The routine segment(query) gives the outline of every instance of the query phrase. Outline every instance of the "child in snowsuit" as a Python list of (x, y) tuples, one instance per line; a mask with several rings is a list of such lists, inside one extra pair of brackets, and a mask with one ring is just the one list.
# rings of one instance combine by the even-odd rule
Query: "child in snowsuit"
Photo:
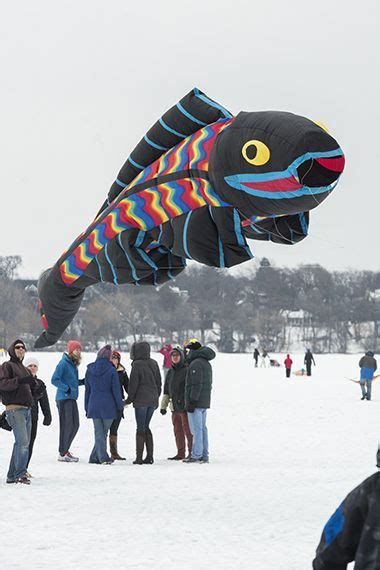
[(287, 356), (285, 360), (284, 359), (284, 363), (286, 371), (286, 378), (289, 378), (291, 373), (291, 367), (293, 363), (292, 359), (291, 359), (289, 354), (287, 354)]

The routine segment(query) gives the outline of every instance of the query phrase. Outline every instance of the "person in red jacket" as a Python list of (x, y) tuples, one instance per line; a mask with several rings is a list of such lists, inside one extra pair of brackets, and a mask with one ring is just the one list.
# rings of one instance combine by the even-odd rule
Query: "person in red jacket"
[(168, 343), (158, 351), (158, 352), (164, 356), (163, 367), (164, 375), (164, 379), (166, 379), (166, 376), (168, 372), (172, 367), (171, 354), (173, 348), (171, 344), (169, 343)]
[(286, 371), (286, 377), (289, 378), (291, 373), (291, 367), (293, 363), (292, 359), (291, 359), (289, 354), (287, 354), (287, 356), (285, 360), (284, 359), (284, 363)]

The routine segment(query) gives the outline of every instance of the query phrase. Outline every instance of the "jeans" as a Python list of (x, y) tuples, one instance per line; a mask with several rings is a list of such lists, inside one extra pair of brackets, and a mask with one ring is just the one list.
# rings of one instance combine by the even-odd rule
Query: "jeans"
[(367, 400), (371, 400), (371, 395), (372, 379), (361, 379), (360, 382), (360, 384), (362, 392), (363, 397), (367, 398)]
[(31, 413), (30, 409), (24, 409), (10, 410), (6, 411), (6, 418), (13, 431), (15, 442), (13, 447), (13, 451), (7, 476), (7, 480), (12, 481), (24, 476), (26, 473), (29, 454), (29, 445), (31, 429)]
[(149, 430), (149, 425), (155, 409), (153, 406), (148, 406), (142, 407), (135, 408), (135, 415), (137, 427), (136, 432), (145, 432)]
[(34, 442), (36, 438), (37, 432), (38, 423), (38, 419), (36, 420), (32, 420), (31, 423), (31, 430), (29, 446), (28, 459), (27, 466), (28, 468), (32, 455), (34, 446)]
[(123, 411), (118, 411), (118, 415), (116, 419), (114, 419), (110, 428), (110, 435), (115, 436), (117, 436), (118, 430), (121, 420), (123, 417)]
[(65, 455), (69, 450), (72, 443), (79, 429), (79, 414), (76, 400), (69, 399), (65, 400), (61, 400), (57, 401), (57, 405), (59, 413), (59, 423), (60, 427), (59, 444), (59, 452), (61, 456)]
[(209, 459), (208, 438), (208, 432), (206, 424), (207, 416), (207, 409), (203, 408), (196, 408), (192, 413), (188, 412), (188, 417), (190, 429), (193, 437), (191, 457), (194, 459)]
[(93, 421), (94, 427), (94, 431), (95, 443), (89, 459), (89, 463), (102, 463), (111, 460), (107, 452), (107, 435), (113, 421), (113, 419), (108, 419), (94, 418)]

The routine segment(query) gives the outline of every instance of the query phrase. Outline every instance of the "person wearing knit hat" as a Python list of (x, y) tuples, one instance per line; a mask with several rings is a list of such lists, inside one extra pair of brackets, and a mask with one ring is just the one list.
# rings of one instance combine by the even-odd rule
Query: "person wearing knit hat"
[[(115, 367), (118, 374), (122, 399), (125, 400), (128, 393), (129, 378), (127, 372), (125, 368), (121, 363), (121, 354), (114, 350), (111, 356), (111, 362)], [(111, 425), (109, 435), (109, 439), (110, 455), (113, 460), (125, 460), (125, 457), (120, 456), (118, 452), (118, 430), (121, 420), (123, 417), (123, 412), (121, 411), (118, 416)]]
[(121, 393), (118, 374), (114, 366), (111, 361), (112, 349), (110, 345), (106, 345), (99, 350), (96, 361), (88, 365), (85, 380), (85, 405), (86, 417), (93, 419), (94, 431), (94, 446), (90, 455), (89, 463), (102, 464), (111, 464), (113, 461), (107, 453), (107, 434), (113, 422), (122, 412), (124, 406)]
[(78, 395), (78, 387), (84, 384), (84, 380), (79, 380), (78, 373), (78, 369), (81, 359), (81, 344), (75, 340), (70, 340), (67, 344), (67, 352), (62, 357), (56, 368), (51, 380), (52, 384), (57, 388), (56, 399), (59, 415), (60, 432), (59, 439), (59, 452), (58, 461), (65, 462), (75, 462), (79, 461), (78, 457), (73, 456), (70, 450), (71, 445), (79, 429), (79, 415), (77, 403)]
[[(44, 418), (43, 421), (43, 425), (48, 426), (51, 424), (52, 419), (49, 400), (45, 383), (37, 377), (39, 366), (39, 362), (37, 358), (33, 357), (29, 357), (24, 360), (24, 364), (34, 378), (38, 386), (38, 390), (34, 397), (34, 402), (31, 408), (31, 432), (29, 446), (29, 455), (27, 465), (28, 468), (32, 455), (37, 432), (39, 412), (39, 407), (40, 407)], [(31, 476), (29, 472), (27, 472), (27, 477)]]

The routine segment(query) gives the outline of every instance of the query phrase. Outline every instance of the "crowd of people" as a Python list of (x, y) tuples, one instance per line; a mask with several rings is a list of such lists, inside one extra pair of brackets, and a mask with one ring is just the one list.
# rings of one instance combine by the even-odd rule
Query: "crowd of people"
[[(150, 346), (148, 342), (134, 342), (130, 351), (131, 371), (129, 376), (121, 361), (121, 355), (107, 344), (98, 351), (96, 360), (88, 365), (84, 379), (80, 379), (78, 373), (82, 350), (80, 341), (70, 340), (51, 378), (51, 383), (56, 389), (56, 402), (59, 420), (58, 462), (75, 463), (80, 459), (71, 452), (72, 444), (78, 432), (80, 423), (77, 403), (80, 387), (84, 387), (84, 404), (86, 417), (93, 421), (94, 435), (94, 445), (89, 457), (89, 463), (107, 465), (126, 459), (118, 453), (118, 430), (126, 406), (131, 404), (134, 408), (136, 424), (136, 455), (133, 465), (154, 464), (154, 441), (150, 423), (156, 409), (160, 406), (160, 411), (164, 416), (170, 406), (177, 453), (169, 460), (182, 460), (186, 463), (209, 463), (207, 411), (210, 407), (212, 384), (212, 368), (210, 362), (216, 355), (211, 348), (204, 346), (195, 338), (181, 346), (164, 346), (164, 387), (161, 401), (162, 383), (159, 365), (150, 355)], [(44, 415), (43, 425), (50, 425), (52, 420), (49, 400), (45, 384), (38, 376), (39, 364), (36, 358), (25, 359), (26, 344), (18, 338), (8, 349), (9, 359), (0, 366), (0, 396), (6, 409), (0, 418), (0, 426), (14, 433), (14, 445), (6, 480), (8, 484), (19, 483), (29, 485), (32, 479), (28, 469), (37, 432), (39, 407)]]
[[(267, 351), (263, 348), (261, 354), (257, 347), (255, 347), (253, 355), (255, 369), (258, 367), (259, 358), (261, 358), (260, 367), (279, 367), (280, 363), (276, 360), (270, 357)], [(312, 365), (316, 366), (315, 365), (315, 360), (311, 351), (308, 347), (305, 353), (303, 362), (304, 366), (293, 374), (298, 375), (304, 375), (311, 376), (312, 372)], [(287, 354), (284, 362), (286, 377), (290, 378), (291, 374), (291, 370), (293, 365), (293, 361), (289, 354)]]
[[(162, 383), (159, 365), (151, 358), (149, 342), (134, 342), (130, 351), (131, 371), (129, 376), (121, 361), (121, 354), (105, 344), (98, 352), (96, 360), (88, 365), (84, 379), (80, 379), (78, 372), (82, 350), (80, 342), (76, 340), (68, 341), (66, 350), (52, 375), (51, 382), (56, 388), (56, 402), (59, 419), (58, 461), (75, 463), (80, 460), (69, 451), (79, 429), (79, 412), (77, 403), (80, 386), (84, 387), (84, 404), (86, 417), (92, 420), (94, 431), (94, 445), (89, 457), (89, 463), (106, 465), (125, 460), (118, 452), (118, 430), (126, 406), (133, 405), (136, 423), (136, 455), (133, 465), (154, 464), (154, 442), (150, 422), (156, 409), (164, 416), (170, 410), (177, 452), (167, 460), (189, 463), (209, 463), (207, 412), (210, 407), (212, 384), (212, 368), (210, 363), (216, 356), (212, 349), (193, 339), (182, 346), (165, 345), (160, 351), (164, 358), (164, 383), (161, 401)], [(0, 427), (13, 432), (14, 444), (6, 480), (8, 484), (30, 485), (31, 476), (28, 470), (36, 437), (40, 409), (43, 415), (43, 424), (49, 427), (53, 419), (45, 383), (38, 377), (39, 363), (36, 358), (25, 358), (26, 344), (18, 338), (8, 349), (9, 359), (0, 366), (0, 396), (6, 411), (0, 416)], [(380, 473), (375, 473), (350, 493), (325, 525), (313, 564), (314, 570), (344, 570), (351, 561), (356, 561), (356, 568), (378, 569), (380, 558)], [(371, 400), (371, 386), (377, 366), (373, 352), (367, 351), (359, 362), (362, 400)], [(308, 348), (304, 357), (307, 375), (311, 376), (311, 367), (316, 361)], [(290, 377), (293, 361), (288, 353), (284, 361), (286, 377)], [(380, 469), (380, 446), (377, 455), (377, 465)], [(255, 367), (260, 353), (255, 348)], [(264, 350), (260, 357), (270, 358)]]

